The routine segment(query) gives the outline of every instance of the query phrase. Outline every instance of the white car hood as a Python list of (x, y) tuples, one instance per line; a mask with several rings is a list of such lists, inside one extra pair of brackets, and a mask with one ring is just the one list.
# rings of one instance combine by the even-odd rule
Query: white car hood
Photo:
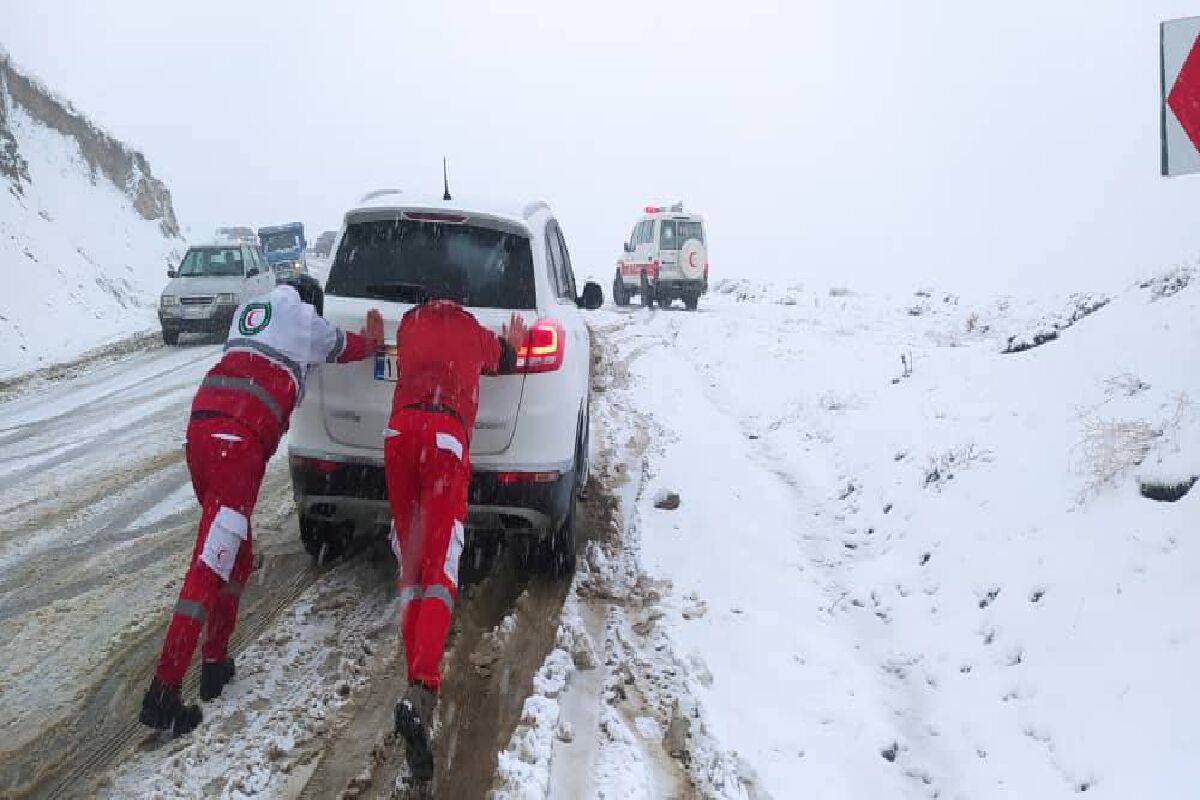
[(222, 293), (240, 294), (245, 279), (239, 276), (198, 276), (196, 277), (178, 277), (171, 280), (163, 291), (163, 295), (180, 296), (211, 295)]

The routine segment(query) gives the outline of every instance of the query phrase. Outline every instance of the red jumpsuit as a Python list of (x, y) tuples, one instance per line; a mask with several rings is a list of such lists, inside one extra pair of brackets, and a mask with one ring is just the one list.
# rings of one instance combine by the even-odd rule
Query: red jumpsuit
[(418, 681), (436, 693), (440, 683), (440, 663), (457, 593), (459, 559), (462, 553), (470, 476), (469, 441), (478, 407), (479, 375), (512, 371), (517, 355), (510, 344), (479, 324), (471, 314), (452, 301), (433, 301), (412, 308), (402, 319), (397, 332), (397, 364), (399, 376), (384, 444), (387, 490), (393, 516), (391, 543), (398, 562), (397, 584), (401, 601), (401, 634), (404, 641), (409, 681)]
[(355, 333), (347, 333), (329, 324), (289, 286), (281, 286), (237, 310), (221, 360), (207, 373), (193, 401), (186, 437), (187, 466), (202, 511), (195, 548), (166, 636), (155, 675), (168, 687), (180, 687), (203, 627), (207, 629), (201, 657), (206, 661), (224, 661), (235, 624), (240, 596), (253, 564), (250, 523), (266, 464), (286, 431), (292, 411), (303, 395), (308, 368), (314, 363), (356, 361), (370, 356), (366, 339)]

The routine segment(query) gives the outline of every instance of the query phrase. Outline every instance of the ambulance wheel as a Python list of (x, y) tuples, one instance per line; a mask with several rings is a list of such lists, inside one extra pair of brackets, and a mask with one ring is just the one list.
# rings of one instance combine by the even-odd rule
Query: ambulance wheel
[(688, 294), (683, 297), (685, 308), (689, 311), (695, 311), (698, 307), (699, 296), (695, 294)]
[(647, 275), (643, 272), (640, 277), (640, 284), (639, 291), (643, 307), (650, 307), (654, 301), (654, 296), (651, 290)]
[(173, 346), (177, 344), (181, 333), (177, 330), (173, 330), (163, 329), (162, 334), (164, 343), (169, 346)]
[(629, 297), (625, 289), (622, 277), (617, 273), (614, 282), (612, 291), (614, 303), (618, 306), (624, 307), (629, 305)]

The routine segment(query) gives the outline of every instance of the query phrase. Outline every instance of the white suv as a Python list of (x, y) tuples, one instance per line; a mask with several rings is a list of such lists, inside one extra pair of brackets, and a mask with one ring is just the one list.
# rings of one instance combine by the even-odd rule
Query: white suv
[(623, 252), (617, 263), (613, 287), (613, 299), (620, 306), (628, 305), (633, 295), (639, 295), (643, 305), (649, 306), (656, 301), (665, 309), (676, 298), (681, 298), (688, 310), (696, 310), (701, 295), (707, 292), (709, 268), (703, 219), (699, 215), (684, 213), (682, 203), (670, 207), (648, 206), (623, 247)]
[(530, 326), (529, 340), (518, 356), (518, 374), (481, 378), (479, 408), (470, 443), (472, 469), (467, 526), (470, 533), (524, 534), (537, 561), (559, 574), (574, 571), (575, 502), (588, 480), (590, 357), (589, 334), (579, 308), (597, 308), (604, 302), (601, 287), (590, 282), (579, 296), (563, 233), (548, 205), (540, 201), (510, 208), (458, 201), (410, 199), (396, 190), (373, 192), (346, 214), (337, 238), (325, 290), (324, 317), (343, 328), (357, 329), (370, 306), (381, 309), (389, 339), (374, 360), (313, 371), (306, 396), (294, 416), (289, 438), (289, 459), (303, 542), (312, 555), (340, 553), (354, 531), (383, 532), (391, 525), (383, 467), (383, 432), (389, 415), (396, 378), (394, 331), (401, 317), (423, 293), (454, 285), (465, 294), (464, 305), (484, 325), (497, 330), (516, 310)]

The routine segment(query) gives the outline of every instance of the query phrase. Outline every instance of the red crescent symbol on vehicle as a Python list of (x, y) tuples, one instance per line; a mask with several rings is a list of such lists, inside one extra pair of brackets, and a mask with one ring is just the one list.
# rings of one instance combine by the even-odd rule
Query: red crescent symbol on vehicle
[(694, 261), (696, 254), (698, 253), (694, 250), (689, 253), (688, 260), (689, 266), (693, 268), (697, 266)]

